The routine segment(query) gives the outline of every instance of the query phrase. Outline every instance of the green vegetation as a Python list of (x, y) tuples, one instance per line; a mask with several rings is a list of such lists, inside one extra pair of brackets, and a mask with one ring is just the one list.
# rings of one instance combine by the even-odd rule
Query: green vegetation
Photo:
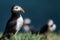
[[(60, 40), (60, 34), (56, 33), (48, 33), (48, 38), (46, 39), (44, 37), (44, 35), (42, 35), (36, 34), (38, 35), (32, 34), (34, 35), (30, 34), (24, 33), (20, 33), (16, 35), (16, 38), (15, 36), (11, 37), (11, 39), (9, 40), (56, 40)], [(1, 35), (3, 33), (0, 33), (0, 37)]]

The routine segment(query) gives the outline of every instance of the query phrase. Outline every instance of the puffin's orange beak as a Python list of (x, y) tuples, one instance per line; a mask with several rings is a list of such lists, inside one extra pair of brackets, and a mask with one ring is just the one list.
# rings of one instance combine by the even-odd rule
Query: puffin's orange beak
[(21, 8), (20, 12), (23, 13), (25, 13), (24, 9)]

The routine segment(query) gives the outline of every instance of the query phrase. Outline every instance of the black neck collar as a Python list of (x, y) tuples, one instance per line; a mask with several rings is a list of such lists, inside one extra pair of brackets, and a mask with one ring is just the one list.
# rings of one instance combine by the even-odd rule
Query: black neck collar
[(20, 13), (12, 13), (12, 17), (16, 18), (20, 17)]

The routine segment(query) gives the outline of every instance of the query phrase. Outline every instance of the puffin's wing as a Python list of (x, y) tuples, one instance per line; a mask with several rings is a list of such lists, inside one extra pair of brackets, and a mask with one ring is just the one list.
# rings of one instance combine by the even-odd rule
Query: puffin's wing
[(16, 24), (16, 20), (12, 21), (8, 21), (6, 25), (5, 31), (4, 31), (3, 35), (6, 33), (12, 33), (12, 32), (17, 30), (15, 28)]
[(47, 24), (43, 26), (40, 31), (40, 34), (45, 34), (43, 33), (47, 32), (48, 28)]

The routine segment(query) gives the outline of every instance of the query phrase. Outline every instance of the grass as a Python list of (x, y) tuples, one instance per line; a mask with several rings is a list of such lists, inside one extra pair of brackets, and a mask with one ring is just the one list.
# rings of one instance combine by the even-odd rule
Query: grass
[[(40, 34), (34, 35), (36, 34), (31, 35), (33, 34), (22, 33), (18, 33), (16, 36), (15, 38), (15, 36), (11, 37), (11, 39), (9, 40), (60, 40), (60, 34), (54, 33), (48, 33), (49, 35), (48, 34), (48, 39), (44, 39), (44, 37), (43, 39), (44, 35), (38, 35)], [(0, 37), (1, 35), (3, 33), (0, 33)]]

